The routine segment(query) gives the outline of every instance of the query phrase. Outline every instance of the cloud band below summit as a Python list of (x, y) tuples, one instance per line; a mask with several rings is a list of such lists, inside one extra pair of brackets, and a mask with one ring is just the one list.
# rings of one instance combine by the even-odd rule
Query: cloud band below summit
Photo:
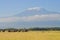
[(59, 20), (60, 22), (60, 14), (50, 14), (46, 15), (36, 15), (30, 16), (18, 17), (10, 17), (4, 18), (0, 18), (0, 22), (14, 22), (23, 21), (27, 22), (34, 21), (58, 21)]

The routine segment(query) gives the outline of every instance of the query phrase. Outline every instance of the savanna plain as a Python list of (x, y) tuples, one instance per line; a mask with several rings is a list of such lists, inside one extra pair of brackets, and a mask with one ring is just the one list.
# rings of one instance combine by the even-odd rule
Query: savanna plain
[(60, 31), (29, 31), (27, 32), (0, 32), (0, 40), (60, 40)]

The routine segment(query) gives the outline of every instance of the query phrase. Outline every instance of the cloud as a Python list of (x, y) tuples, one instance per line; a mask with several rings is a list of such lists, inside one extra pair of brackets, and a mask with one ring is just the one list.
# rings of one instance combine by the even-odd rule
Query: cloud
[(60, 14), (51, 14), (47, 15), (37, 15), (25, 17), (24, 21), (47, 21), (56, 20), (60, 20)]
[(4, 18), (0, 18), (0, 22), (12, 22), (23, 21), (27, 22), (34, 21), (52, 21), (57, 20), (55, 21), (59, 20), (60, 22), (60, 14), (50, 14), (48, 15), (37, 15), (24, 17), (10, 17)]
[(40, 10), (40, 7), (31, 7), (33, 8), (29, 8), (26, 10)]

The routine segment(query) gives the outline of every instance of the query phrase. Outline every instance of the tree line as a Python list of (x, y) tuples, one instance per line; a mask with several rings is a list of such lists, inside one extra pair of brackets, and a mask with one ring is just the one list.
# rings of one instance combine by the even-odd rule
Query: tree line
[(4, 29), (0, 29), (0, 32), (7, 32), (5, 31), (10, 32), (23, 32), (34, 31), (50, 31), (51, 30), (56, 31), (60, 31), (60, 27), (55, 27), (45, 28), (41, 28), (38, 27), (34, 28), (30, 28), (26, 29), (26, 28), (21, 29), (11, 28)]

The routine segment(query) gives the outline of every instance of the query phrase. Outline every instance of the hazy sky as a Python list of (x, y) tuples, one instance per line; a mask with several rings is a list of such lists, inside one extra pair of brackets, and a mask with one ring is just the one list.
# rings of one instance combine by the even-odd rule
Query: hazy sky
[(60, 12), (60, 0), (0, 0), (0, 17), (9, 16), (11, 16), (19, 13), (25, 9), (27, 8), (34, 7), (41, 7), (46, 9), (50, 11), (55, 11)]

